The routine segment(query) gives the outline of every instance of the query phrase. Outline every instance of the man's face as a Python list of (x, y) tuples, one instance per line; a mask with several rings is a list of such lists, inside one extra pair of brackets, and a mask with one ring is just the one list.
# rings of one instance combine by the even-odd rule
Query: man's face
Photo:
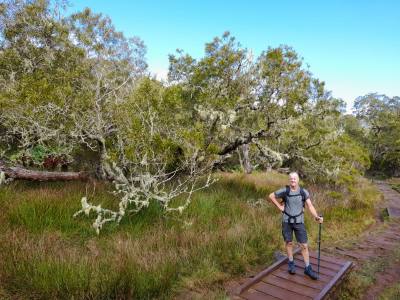
[(299, 181), (298, 177), (294, 175), (291, 175), (289, 178), (290, 182), (290, 186), (293, 188), (297, 188)]

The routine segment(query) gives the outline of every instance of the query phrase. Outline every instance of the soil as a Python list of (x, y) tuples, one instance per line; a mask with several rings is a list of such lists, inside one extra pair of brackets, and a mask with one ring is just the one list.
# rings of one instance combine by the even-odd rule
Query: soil
[(376, 259), (384, 260), (388, 266), (384, 268), (378, 273), (374, 274), (375, 280), (374, 284), (365, 291), (362, 299), (378, 299), (380, 294), (387, 288), (400, 281), (400, 261), (392, 259), (393, 251), (399, 248), (400, 244), (400, 214), (397, 213), (400, 211), (400, 194), (394, 190), (386, 183), (382, 181), (374, 181), (375, 185), (377, 186), (384, 196), (384, 200), (376, 207), (376, 223), (365, 232), (360, 238), (360, 242), (354, 242), (350, 247), (342, 248), (328, 249), (333, 254), (338, 255), (348, 259), (355, 263), (354, 273), (361, 268), (369, 261)]
[[(387, 260), (389, 266), (375, 275), (375, 283), (368, 289), (365, 292), (362, 299), (377, 299), (382, 292), (387, 288), (400, 281), (400, 261), (396, 261), (392, 259), (391, 254), (400, 246), (400, 216), (398, 213), (400, 210), (400, 193), (397, 192), (384, 182), (376, 182), (376, 184), (384, 196), (384, 200), (376, 212), (381, 212), (385, 207), (389, 212), (389, 222), (384, 222), (387, 224), (383, 224), (382, 220), (378, 218), (379, 222), (376, 224), (377, 230), (367, 235), (363, 242), (358, 247), (358, 249), (352, 249), (356, 253), (362, 254), (365, 258), (358, 259), (358, 268), (362, 267), (363, 263), (374, 258), (378, 255)], [(372, 250), (372, 255), (370, 254)]]

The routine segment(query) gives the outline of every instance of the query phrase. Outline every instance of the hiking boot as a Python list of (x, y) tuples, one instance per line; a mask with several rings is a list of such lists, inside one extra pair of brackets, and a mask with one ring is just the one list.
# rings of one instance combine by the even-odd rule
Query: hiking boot
[(294, 261), (289, 261), (288, 266), (288, 272), (291, 274), (295, 274), (296, 272), (295, 264)]
[(312, 269), (311, 265), (308, 265), (304, 270), (304, 274), (309, 276), (311, 279), (315, 280), (319, 279), (318, 278), (317, 272), (316, 274)]

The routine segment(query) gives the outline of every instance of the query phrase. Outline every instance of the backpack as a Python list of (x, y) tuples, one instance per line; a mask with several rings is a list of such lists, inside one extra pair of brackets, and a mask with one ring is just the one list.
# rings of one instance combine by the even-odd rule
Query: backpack
[(300, 186), (300, 190), (299, 194), (291, 195), (290, 194), (290, 186), (287, 185), (285, 194), (282, 199), (285, 203), (288, 199), (290, 197), (298, 196), (300, 194), (302, 197), (303, 207), (305, 207), (305, 201), (307, 200), (306, 198), (306, 194), (303, 188), (301, 187)]
[[(299, 194), (290, 195), (290, 186), (287, 185), (285, 194), (282, 199), (283, 199), (284, 202), (287, 202), (290, 197), (292, 197), (300, 195), (302, 196), (303, 208), (305, 207), (306, 195), (303, 188), (301, 186), (300, 189)], [(288, 220), (290, 224), (292, 219), (293, 220), (295, 221), (292, 223), (297, 223), (297, 217), (301, 216), (304, 212), (304, 210), (302, 210), (302, 212), (297, 215), (294, 215), (294, 216), (287, 213), (285, 209), (283, 212), (283, 213), (287, 215), (289, 218)], [(285, 207), (286, 209), (286, 204)]]

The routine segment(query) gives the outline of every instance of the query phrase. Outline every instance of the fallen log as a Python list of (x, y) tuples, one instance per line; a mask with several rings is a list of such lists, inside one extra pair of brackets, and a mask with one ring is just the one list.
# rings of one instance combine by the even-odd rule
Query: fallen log
[(7, 166), (4, 162), (0, 160), (0, 171), (4, 172), (7, 177), (20, 180), (37, 181), (65, 181), (80, 180), (84, 181), (89, 179), (89, 175), (85, 172), (52, 172), (46, 171), (30, 170), (25, 168), (13, 166)]

